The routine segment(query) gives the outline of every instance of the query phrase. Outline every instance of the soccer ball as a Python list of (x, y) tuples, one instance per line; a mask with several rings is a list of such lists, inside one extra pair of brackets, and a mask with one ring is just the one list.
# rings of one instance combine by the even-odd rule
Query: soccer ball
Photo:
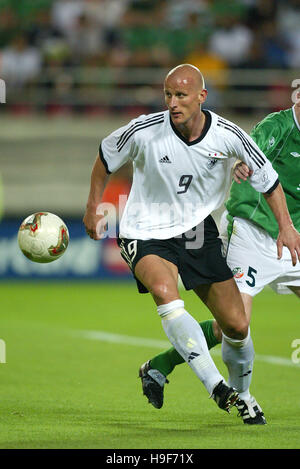
[(26, 257), (32, 261), (40, 263), (49, 263), (61, 257), (68, 247), (69, 237), (68, 229), (63, 220), (56, 215), (48, 212), (38, 212), (27, 217), (22, 223), (18, 232), (18, 241), (20, 249)]

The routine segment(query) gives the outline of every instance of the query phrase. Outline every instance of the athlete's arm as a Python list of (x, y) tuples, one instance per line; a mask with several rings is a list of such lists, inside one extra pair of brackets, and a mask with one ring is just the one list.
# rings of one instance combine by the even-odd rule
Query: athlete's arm
[(276, 219), (279, 227), (279, 234), (277, 240), (277, 247), (278, 259), (282, 258), (282, 252), (283, 246), (287, 246), (290, 251), (294, 267), (299, 259), (300, 262), (300, 235), (296, 229), (295, 229), (288, 210), (284, 193), (281, 184), (278, 184), (276, 188), (270, 193), (265, 193), (263, 194)]
[[(291, 253), (293, 266), (297, 264), (297, 257), (300, 262), (300, 236), (297, 230), (295, 229), (288, 210), (284, 193), (281, 184), (278, 184), (276, 188), (270, 193), (264, 193), (263, 195), (271, 209), (277, 221), (279, 228), (279, 234), (277, 240), (277, 251), (279, 260), (282, 256), (282, 250), (283, 246), (287, 246)], [(253, 173), (246, 163), (238, 161), (235, 166), (233, 175), (234, 181), (239, 184), (241, 183), (241, 179), (245, 181)]]
[(105, 227), (105, 223), (101, 224), (101, 221), (105, 216), (97, 214), (97, 208), (101, 202), (102, 196), (109, 176), (105, 167), (98, 154), (93, 167), (91, 175), (90, 189), (88, 198), (86, 208), (85, 214), (83, 220), (87, 233), (92, 239), (97, 240), (101, 238), (101, 235), (104, 231)]
[[(138, 150), (135, 140), (135, 133), (137, 129), (144, 128), (144, 121), (148, 116), (141, 116), (131, 121), (126, 125), (116, 130), (102, 140), (99, 147), (99, 153), (94, 164), (91, 175), (90, 190), (86, 207), (86, 211), (83, 220), (87, 233), (91, 238), (97, 240), (102, 238), (108, 221), (101, 211), (101, 205), (102, 197), (109, 175), (117, 171), (122, 166), (130, 160), (132, 156), (136, 154)], [(163, 122), (163, 117), (155, 118), (154, 121)], [(147, 122), (146, 127), (152, 124), (152, 117), (150, 117), (151, 123)]]

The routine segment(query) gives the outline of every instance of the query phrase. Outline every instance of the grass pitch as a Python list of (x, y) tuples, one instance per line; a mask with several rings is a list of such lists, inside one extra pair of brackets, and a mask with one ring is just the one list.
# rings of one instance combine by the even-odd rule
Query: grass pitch
[[(165, 404), (161, 410), (154, 409), (142, 394), (140, 381), (137, 377), (140, 364), (163, 349), (166, 339), (150, 295), (139, 295), (134, 284), (44, 283), (4, 284), (0, 285), (1, 309), (1, 328), (0, 337), (6, 344), (6, 364), (0, 364), (0, 448), (76, 448), (123, 449), (264, 448), (300, 448), (300, 364), (292, 364), (292, 341), (300, 338), (299, 299), (292, 295), (280, 296), (267, 289), (255, 298), (251, 330), (257, 355), (251, 391), (263, 408), (268, 424), (262, 427), (244, 425), (234, 409), (229, 415), (219, 409), (187, 365), (181, 365), (175, 369), (165, 390)], [(193, 293), (182, 291), (187, 309), (200, 321), (209, 318), (210, 314)], [(221, 372), (227, 378), (226, 368), (222, 362), (219, 346), (214, 349), (214, 359)], [(101, 331), (103, 335), (93, 337), (85, 335), (84, 331)], [(143, 345), (140, 338), (152, 339)]]

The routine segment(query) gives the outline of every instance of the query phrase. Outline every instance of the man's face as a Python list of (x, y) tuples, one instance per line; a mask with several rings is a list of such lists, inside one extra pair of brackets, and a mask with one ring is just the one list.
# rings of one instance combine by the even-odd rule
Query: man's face
[(198, 117), (201, 109), (200, 106), (206, 99), (207, 91), (201, 87), (192, 77), (171, 76), (166, 78), (164, 86), (165, 102), (171, 116), (172, 121), (176, 127), (177, 126), (186, 124), (191, 121), (196, 117)]

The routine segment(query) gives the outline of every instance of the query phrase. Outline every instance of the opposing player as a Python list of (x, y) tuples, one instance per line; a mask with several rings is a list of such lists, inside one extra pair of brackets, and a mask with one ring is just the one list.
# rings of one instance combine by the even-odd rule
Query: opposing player
[[(247, 180), (252, 173), (243, 162), (236, 166), (229, 199), (226, 204), (227, 209), (222, 216), (220, 229), (222, 240), (227, 249), (227, 262), (234, 274), (235, 280), (241, 293), (247, 316), (250, 320), (252, 308), (252, 299), (268, 284), (278, 293), (294, 293), (300, 298), (300, 262), (295, 267), (291, 264), (289, 251), (284, 246), (281, 258), (277, 258), (276, 239), (278, 235), (278, 225), (264, 198), (252, 188)], [(271, 114), (255, 126), (250, 134), (277, 171), (285, 193), (289, 212), (295, 228), (300, 231), (300, 93), (297, 95), (298, 101), (292, 108)], [(141, 376), (148, 400), (159, 409), (163, 404), (163, 386), (174, 367), (184, 361), (173, 347), (145, 363), (141, 369)], [(248, 389), (240, 397), (237, 406), (245, 424), (265, 424), (265, 418), (261, 409)], [(217, 321), (206, 321), (201, 324), (209, 349), (221, 341), (222, 333)]]
[[(244, 392), (249, 386), (249, 372), (252, 368), (254, 351), (249, 329), (249, 324), (237, 286), (222, 254), (222, 245), (211, 212), (222, 204), (229, 187), (232, 165), (237, 158), (245, 162), (253, 172), (250, 182), (253, 187), (264, 195), (274, 214), (279, 226), (278, 246), (279, 254), (284, 244), (289, 248), (294, 264), (300, 256), (300, 236), (294, 228), (287, 209), (284, 195), (275, 170), (256, 144), (239, 127), (209, 111), (200, 109), (207, 96), (202, 74), (196, 67), (186, 64), (173, 68), (166, 77), (164, 84), (165, 100), (168, 110), (163, 112), (141, 116), (114, 132), (103, 140), (91, 176), (91, 184), (84, 221), (87, 232), (92, 239), (101, 239), (104, 215), (97, 212), (108, 175), (130, 160), (133, 164), (133, 181), (131, 191), (121, 220), (119, 243), (122, 255), (132, 270), (140, 292), (150, 292), (155, 302), (165, 332), (174, 347), (190, 366), (220, 408), (228, 411), (238, 398), (237, 392)], [(208, 307), (222, 329), (222, 343), (223, 359), (228, 367), (230, 387), (216, 367), (210, 355), (202, 329), (194, 318), (186, 311), (178, 290), (178, 273), (187, 289), (192, 289)]]

